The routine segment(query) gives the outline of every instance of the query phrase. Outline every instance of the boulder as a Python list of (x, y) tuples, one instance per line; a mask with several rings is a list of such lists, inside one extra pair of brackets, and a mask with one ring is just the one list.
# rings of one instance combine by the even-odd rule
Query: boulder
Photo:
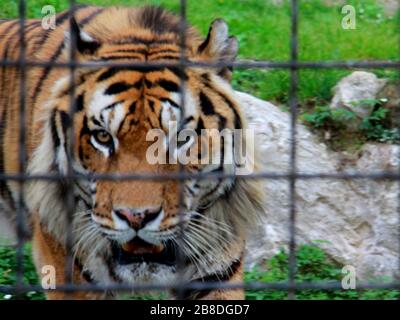
[(385, 15), (389, 17), (395, 17), (400, 7), (400, 2), (397, 0), (377, 0), (378, 4), (383, 7)]
[[(340, 263), (354, 266), (359, 279), (368, 279), (383, 275), (394, 276), (398, 268), (398, 252), (399, 248), (398, 233), (398, 201), (399, 183), (383, 180), (378, 181), (366, 180), (309, 179), (296, 181), (296, 239), (298, 243), (311, 243), (317, 241), (319, 246), (325, 250), (332, 259)], [(350, 163), (343, 162), (342, 156), (329, 150), (302, 124), (297, 124), (297, 170), (303, 173), (374, 172), (385, 170), (396, 172), (399, 168), (399, 145), (368, 144), (363, 147), (357, 159)], [(284, 173), (289, 170), (290, 140), (290, 121), (288, 113), (269, 103), (243, 93), (238, 93), (250, 126), (254, 129), (258, 139), (257, 148), (260, 151), (265, 170), (269, 172)], [(284, 180), (265, 179), (265, 188), (267, 198), (265, 204), (266, 213), (264, 222), (258, 229), (251, 232), (247, 244), (246, 267), (250, 268), (275, 254), (282, 248), (287, 248), (289, 239), (289, 182)]]
[(333, 89), (334, 96), (331, 102), (331, 108), (345, 108), (353, 112), (358, 116), (359, 120), (368, 117), (371, 113), (373, 109), (373, 104), (367, 103), (362, 103), (363, 100), (367, 100), (376, 99), (377, 95), (386, 84), (387, 80), (378, 78), (375, 74), (363, 71), (356, 71), (340, 80)]

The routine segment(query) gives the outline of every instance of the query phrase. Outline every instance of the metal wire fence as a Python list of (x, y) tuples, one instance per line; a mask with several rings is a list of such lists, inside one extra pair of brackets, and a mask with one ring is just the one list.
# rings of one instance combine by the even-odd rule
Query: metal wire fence
[[(20, 174), (0, 173), (0, 181), (12, 180), (18, 183), (20, 189), (19, 204), (16, 212), (17, 218), (17, 265), (15, 286), (0, 285), (0, 292), (19, 294), (30, 291), (44, 291), (41, 285), (28, 285), (23, 283), (24, 265), (23, 247), (25, 236), (25, 223), (23, 185), (30, 180), (66, 181), (67, 192), (68, 222), (70, 227), (75, 206), (75, 201), (72, 190), (74, 179), (116, 180), (120, 181), (141, 180), (163, 181), (167, 179), (182, 181), (193, 178), (204, 179), (234, 178), (239, 179), (275, 179), (286, 180), (289, 185), (289, 267), (288, 282), (271, 283), (241, 282), (236, 283), (218, 282), (178, 282), (173, 285), (149, 284), (126, 285), (122, 284), (90, 284), (84, 285), (72, 283), (72, 230), (68, 227), (66, 267), (66, 284), (57, 286), (55, 290), (70, 293), (78, 291), (102, 292), (109, 290), (121, 292), (148, 290), (159, 290), (174, 289), (181, 298), (185, 290), (233, 289), (240, 288), (256, 290), (287, 290), (289, 299), (295, 299), (297, 290), (310, 289), (331, 290), (342, 289), (342, 284), (336, 281), (304, 283), (296, 283), (296, 224), (297, 220), (296, 199), (296, 184), (298, 180), (313, 179), (346, 180), (361, 179), (398, 181), (400, 186), (400, 172), (379, 172), (357, 173), (324, 172), (302, 173), (297, 171), (297, 158), (296, 125), (298, 113), (298, 89), (299, 85), (298, 72), (302, 69), (372, 68), (400, 69), (400, 60), (392, 61), (314, 61), (306, 62), (298, 60), (298, 34), (299, 0), (291, 0), (290, 60), (285, 62), (257, 61), (217, 62), (209, 63), (188, 61), (185, 56), (185, 42), (186, 0), (180, 0), (180, 43), (181, 53), (179, 63), (140, 63), (134, 62), (130, 63), (100, 62), (102, 63), (80, 62), (76, 60), (76, 42), (71, 40), (70, 59), (67, 63), (35, 61), (26, 58), (25, 24), (26, 20), (26, 0), (19, 0), (19, 21), (20, 55), (18, 61), (0, 60), (0, 67), (16, 68), (20, 70), (20, 86), (19, 95), (20, 99), (19, 170)], [(241, 176), (217, 172), (190, 174), (181, 170), (177, 173), (165, 175), (106, 173), (108, 174), (90, 174), (84, 175), (75, 173), (69, 160), (67, 174), (53, 174), (27, 175), (26, 170), (27, 161), (25, 124), (26, 104), (26, 70), (31, 67), (68, 68), (71, 75), (70, 92), (70, 118), (76, 111), (74, 74), (78, 68), (98, 68), (107, 66), (117, 68), (131, 67), (145, 71), (155, 67), (173, 67), (183, 71), (187, 68), (200, 68), (205, 66), (213, 68), (230, 67), (246, 69), (284, 69), (290, 71), (289, 105), (290, 109), (290, 169), (285, 175), (267, 171)], [(400, 289), (400, 281), (395, 281), (390, 283), (357, 283), (357, 289)], [(72, 142), (67, 154), (70, 159), (74, 149), (73, 127), (69, 138)], [(70, 18), (74, 16), (76, 5), (75, 0), (69, 0)], [(178, 270), (183, 267), (182, 255), (178, 255)], [(400, 232), (400, 193), (398, 212), (399, 220), (398, 227)], [(185, 105), (185, 96), (183, 91), (181, 105)], [(72, 39), (76, 37), (70, 24)], [(182, 75), (181, 81), (182, 85), (185, 80)], [(181, 224), (181, 236), (184, 229)], [(400, 251), (399, 253), (399, 271), (400, 269)], [(182, 189), (180, 198), (182, 203)]]

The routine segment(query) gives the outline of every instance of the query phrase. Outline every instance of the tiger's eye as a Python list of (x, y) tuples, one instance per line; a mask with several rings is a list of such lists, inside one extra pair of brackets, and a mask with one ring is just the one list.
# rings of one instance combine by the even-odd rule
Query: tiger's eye
[(95, 137), (97, 141), (103, 144), (109, 144), (112, 140), (112, 138), (110, 134), (103, 130), (100, 130), (96, 132)]

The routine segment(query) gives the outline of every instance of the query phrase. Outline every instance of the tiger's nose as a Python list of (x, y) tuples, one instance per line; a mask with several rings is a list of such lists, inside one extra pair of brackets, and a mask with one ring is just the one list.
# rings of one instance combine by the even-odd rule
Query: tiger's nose
[(160, 215), (162, 208), (160, 207), (158, 208), (132, 209), (114, 209), (116, 216), (120, 219), (128, 223), (130, 227), (137, 231), (145, 227), (149, 223), (153, 221)]

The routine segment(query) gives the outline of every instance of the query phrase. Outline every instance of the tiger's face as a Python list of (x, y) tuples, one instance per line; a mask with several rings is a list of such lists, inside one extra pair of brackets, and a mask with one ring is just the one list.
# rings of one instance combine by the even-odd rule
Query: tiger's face
[[(182, 74), (175, 68), (154, 67), (149, 70), (134, 68), (120, 68), (114, 67), (79, 73), (76, 90), (76, 113), (73, 120), (75, 137), (73, 167), (75, 171), (82, 173), (110, 174), (167, 175), (182, 172), (193, 173), (219, 172), (231, 174), (235, 172), (235, 162), (223, 162), (228, 157), (232, 158), (234, 143), (223, 144), (216, 140), (200, 150), (216, 133), (226, 129), (243, 129), (242, 118), (229, 83), (231, 71), (227, 68), (188, 68)], [(200, 260), (201, 256), (219, 246), (224, 247), (230, 240), (234, 232), (226, 222), (227, 218), (209, 217), (204, 212), (219, 199), (227, 194), (234, 183), (232, 179), (191, 179), (181, 182), (171, 179), (162, 180), (136, 179), (118, 181), (97, 179), (88, 182), (80, 181), (76, 186), (76, 194), (89, 208), (77, 223), (87, 224), (89, 230), (94, 230), (110, 243), (113, 261), (122, 278), (128, 272), (120, 267), (140, 264), (176, 266), (176, 247), (179, 241), (180, 221), (184, 225), (183, 250), (188, 260)], [(83, 31), (76, 25), (78, 57), (83, 61), (152, 62), (179, 62), (180, 53), (179, 36), (167, 33), (163, 35), (146, 33), (132, 41), (128, 36), (127, 41), (101, 42), (92, 35)], [(185, 54), (190, 61), (226, 62), (233, 61), (237, 54), (238, 47), (236, 39), (228, 36), (227, 25), (221, 20), (217, 20), (211, 25), (207, 39), (203, 42), (194, 41), (188, 44)], [(66, 131), (63, 125), (69, 103), (63, 99), (64, 111), (53, 113), (53, 131), (58, 132)], [(175, 149), (169, 148), (172, 143), (170, 137), (189, 129), (198, 135), (177, 142)], [(170, 159), (188, 153), (188, 147), (193, 151), (191, 161), (183, 164)], [(56, 96), (68, 90), (69, 78), (56, 85)], [(61, 171), (65, 170), (65, 159), (59, 146), (56, 157)], [(159, 158), (164, 151), (166, 161), (154, 161), (154, 157)], [(219, 162), (201, 161), (205, 155)], [(159, 147), (154, 153), (155, 143)]]
[[(181, 111), (178, 91), (179, 78), (168, 70), (159, 70), (148, 73), (132, 70), (116, 70), (110, 74), (110, 70), (106, 69), (98, 74), (94, 80), (93, 90), (85, 93), (84, 109), (79, 122), (76, 151), (79, 158), (79, 163), (87, 172), (102, 173), (157, 175), (176, 173), (179, 169), (179, 164), (157, 163), (149, 162), (148, 150), (154, 142), (147, 138), (150, 130), (160, 130), (167, 133), (169, 121), (179, 121)], [(138, 180), (114, 181), (99, 180), (91, 182), (92, 219), (107, 236), (123, 245), (136, 238), (146, 241), (150, 244), (158, 246), (172, 234), (176, 232), (178, 221), (178, 182), (173, 180), (163, 181)], [(144, 251), (142, 247), (138, 245), (138, 251)]]

